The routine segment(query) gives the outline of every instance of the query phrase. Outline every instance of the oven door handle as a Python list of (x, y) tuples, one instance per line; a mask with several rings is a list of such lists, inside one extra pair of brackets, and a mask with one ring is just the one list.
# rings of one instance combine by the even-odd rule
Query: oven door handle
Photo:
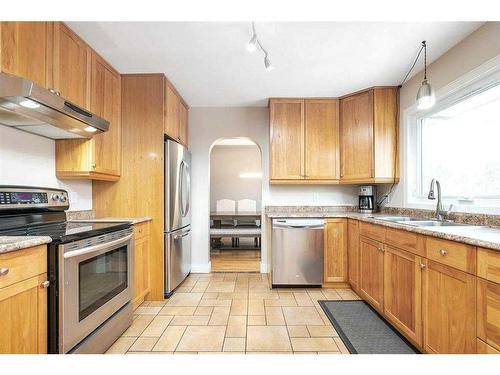
[(127, 242), (132, 239), (130, 238), (134, 235), (130, 234), (125, 237), (121, 238), (111, 241), (96, 245), (88, 247), (78, 250), (71, 251), (64, 254), (64, 258), (66, 259), (91, 253), (98, 252), (104, 249), (116, 246)]

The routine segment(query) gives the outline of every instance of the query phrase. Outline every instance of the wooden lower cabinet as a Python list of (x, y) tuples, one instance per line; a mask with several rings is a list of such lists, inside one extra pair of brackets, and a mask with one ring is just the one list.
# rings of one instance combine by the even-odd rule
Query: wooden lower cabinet
[(423, 307), (423, 350), (429, 353), (453, 354), (476, 353), (476, 277), (469, 274), (431, 260), (424, 260), (422, 299)]
[(421, 267), (422, 261), (421, 257), (405, 251), (386, 245), (384, 256), (384, 295), (383, 304), (385, 317), (401, 331), (407, 338), (420, 347), (422, 343), (422, 323), (421, 306), (422, 296)]
[(347, 283), (348, 279), (347, 258), (347, 219), (327, 219), (326, 226), (324, 244), (324, 283)]
[(357, 220), (353, 220), (349, 219), (347, 227), (348, 227), (347, 232), (347, 245), (348, 267), (348, 280), (351, 287), (354, 291), (358, 291), (359, 287), (359, 225)]
[(359, 248), (359, 269), (360, 275), (359, 280), (359, 292), (361, 296), (377, 310), (381, 313), (383, 313), (383, 303), (384, 259), (384, 246), (383, 244), (360, 235)]
[(46, 245), (0, 255), (0, 268), (9, 268), (9, 274), (0, 277), (0, 354), (42, 354), (47, 352), (47, 295), (46, 252)]
[(477, 280), (477, 337), (493, 348), (500, 351), (500, 284), (498, 284), (479, 278)]
[(144, 300), (146, 296), (150, 291), (150, 255), (149, 222), (134, 225), (134, 273), (133, 290), (134, 290), (132, 303), (135, 310)]

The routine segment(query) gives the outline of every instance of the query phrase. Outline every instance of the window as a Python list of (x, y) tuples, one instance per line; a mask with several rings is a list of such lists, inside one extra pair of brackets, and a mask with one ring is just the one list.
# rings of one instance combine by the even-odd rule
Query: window
[(448, 198), (449, 203), (475, 205), (491, 205), (500, 206), (500, 81), (496, 84), (479, 90), (445, 106), (438, 107), (432, 112), (416, 118), (416, 141), (415, 150), (416, 158), (415, 173), (413, 197), (417, 199), (426, 199), (431, 179), (435, 178), (440, 181), (442, 186), (443, 198)]

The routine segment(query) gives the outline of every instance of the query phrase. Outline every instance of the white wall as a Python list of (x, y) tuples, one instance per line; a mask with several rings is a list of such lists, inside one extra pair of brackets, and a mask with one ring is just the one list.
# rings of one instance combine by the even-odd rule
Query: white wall
[(62, 188), (68, 190), (70, 194), (70, 211), (92, 209), (92, 185), (91, 181), (78, 180), (73, 181), (67, 180), (63, 182), (57, 179), (55, 173), (55, 141), (42, 137), (34, 135), (4, 126), (0, 126), (0, 185), (21, 185)]
[[(328, 205), (357, 204), (357, 186), (269, 186), (269, 128), (268, 107), (247, 107), (207, 108), (190, 108), (189, 119), (189, 140), (192, 157), (192, 233), (192, 266), (193, 272), (205, 272), (209, 270), (209, 218), (210, 204), (209, 181), (210, 172), (209, 167), (209, 155), (210, 149), (214, 142), (222, 138), (241, 137), (247, 137), (254, 141), (260, 148), (262, 153), (262, 205)], [(262, 257), (264, 262), (267, 258), (267, 250), (265, 246), (267, 234), (264, 230), (262, 244)], [(266, 271), (268, 266), (263, 263), (261, 270)]]
[[(500, 22), (489, 22), (478, 29), (465, 39), (453, 47), (438, 59), (428, 66), (427, 71), (428, 79), (436, 92), (440, 89), (458, 79), (463, 75), (491, 59), (500, 55)], [(415, 104), (415, 98), (419, 87), (423, 78), (423, 72), (419, 72), (401, 88), (400, 95), (400, 149), (401, 179), (399, 184), (394, 190), (388, 206), (397, 207), (405, 207), (405, 192), (407, 189), (407, 179), (406, 156), (407, 150), (406, 146), (407, 138), (407, 134), (405, 121), (405, 112)], [(432, 40), (428, 40), (428, 48), (432, 48)], [(418, 61), (421, 67), (422, 61)]]
[(211, 211), (215, 211), (217, 200), (224, 199), (231, 199), (236, 201), (242, 199), (251, 199), (257, 201), (257, 209), (261, 209), (262, 189), (262, 182), (261, 178), (241, 178), (239, 173), (251, 172), (256, 173), (260, 173), (262, 168), (260, 148), (255, 145), (217, 145), (212, 148), (210, 156), (210, 168), (211, 172), (210, 181), (210, 197)]

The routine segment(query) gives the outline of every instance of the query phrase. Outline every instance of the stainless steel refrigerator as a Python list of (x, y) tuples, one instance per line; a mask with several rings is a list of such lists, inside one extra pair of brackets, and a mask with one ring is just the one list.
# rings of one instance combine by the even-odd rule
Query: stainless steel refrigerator
[(191, 165), (191, 155), (187, 148), (171, 140), (166, 140), (164, 145), (165, 159), (165, 228), (164, 232), (165, 250), (164, 274), (165, 288), (165, 296), (169, 297), (175, 289), (187, 276), (191, 270), (191, 199), (190, 195), (191, 191), (190, 169)]

